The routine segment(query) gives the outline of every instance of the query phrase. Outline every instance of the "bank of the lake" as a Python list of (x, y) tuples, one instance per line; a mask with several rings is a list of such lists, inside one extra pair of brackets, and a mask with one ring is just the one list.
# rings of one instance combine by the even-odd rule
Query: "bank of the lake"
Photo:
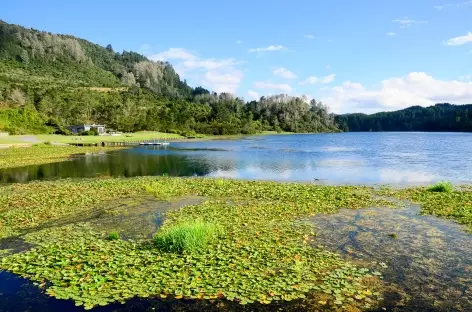
[(70, 160), (75, 155), (97, 154), (101, 154), (122, 149), (124, 147), (105, 146), (107, 147), (97, 146), (76, 147), (74, 146), (59, 146), (44, 144), (37, 144), (30, 147), (17, 147), (2, 149), (0, 149), (0, 169), (20, 167), (60, 162)]

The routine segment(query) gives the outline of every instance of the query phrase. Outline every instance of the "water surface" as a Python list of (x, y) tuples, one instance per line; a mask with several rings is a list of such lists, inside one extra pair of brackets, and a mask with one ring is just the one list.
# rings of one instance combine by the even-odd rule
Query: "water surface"
[(251, 136), (235, 140), (194, 141), (171, 143), (169, 148), (138, 147), (128, 150), (99, 155), (84, 155), (65, 162), (0, 170), (0, 182), (23, 182), (34, 180), (79, 177), (114, 176), (125, 177), (152, 175), (225, 177), (243, 179), (314, 181), (329, 184), (427, 184), (442, 180), (448, 180), (458, 183), (472, 183), (472, 158), (472, 134), (466, 133), (339, 133), (335, 134), (280, 135)]
[(340, 253), (349, 260), (372, 261), (383, 264), (387, 268), (382, 272), (387, 286), (384, 306), (391, 311), (472, 311), (472, 234), (465, 232), (465, 228), (449, 220), (419, 215), (419, 206), (410, 205), (405, 208), (377, 208), (353, 210), (345, 209), (334, 215), (320, 214), (310, 219), (317, 234), (314, 244), (324, 245), (330, 250)]

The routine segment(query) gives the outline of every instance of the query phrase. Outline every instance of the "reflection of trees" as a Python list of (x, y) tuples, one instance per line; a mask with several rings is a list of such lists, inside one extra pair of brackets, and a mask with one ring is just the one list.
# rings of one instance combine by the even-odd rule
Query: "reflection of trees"
[(68, 161), (48, 164), (6, 169), (0, 171), (0, 181), (4, 183), (21, 182), (25, 182), (33, 180), (67, 178), (107, 176), (123, 177), (144, 176), (158, 176), (166, 174), (173, 176), (191, 176), (196, 175), (201, 176), (209, 174), (211, 170), (209, 164), (202, 159), (192, 159), (191, 163), (186, 156), (166, 153), (153, 153), (153, 151), (138, 153), (132, 150), (102, 155), (87, 155)]

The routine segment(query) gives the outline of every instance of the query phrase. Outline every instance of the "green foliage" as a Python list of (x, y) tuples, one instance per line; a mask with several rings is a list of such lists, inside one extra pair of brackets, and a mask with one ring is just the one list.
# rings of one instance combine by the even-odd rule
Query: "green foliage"
[(82, 131), (79, 135), (84, 136), (98, 136), (98, 132), (97, 130), (92, 128), (92, 129), (86, 131)]
[(114, 231), (112, 233), (111, 231), (108, 235), (107, 239), (110, 240), (119, 240), (120, 238), (120, 234), (118, 232)]
[[(87, 309), (117, 301), (121, 302), (134, 297), (153, 297), (183, 299), (213, 299), (222, 298), (242, 304), (288, 301), (305, 298), (308, 293), (322, 294), (334, 304), (347, 307), (350, 302), (364, 305), (380, 298), (380, 293), (375, 291), (375, 283), (379, 283), (379, 272), (351, 264), (323, 248), (310, 246), (312, 227), (300, 219), (319, 213), (333, 212), (345, 207), (353, 208), (384, 205), (385, 201), (371, 197), (371, 188), (319, 186), (308, 184), (205, 179), (157, 178), (143, 178), (38, 182), (6, 186), (1, 189), (0, 204), (0, 227), (3, 238), (49, 223), (45, 229), (27, 234), (24, 240), (35, 245), (34, 249), (3, 258), (0, 267), (36, 281), (48, 281), (46, 293), (59, 299), (70, 299)], [(209, 239), (206, 246), (194, 252), (174, 253), (157, 248), (148, 241), (108, 240), (105, 233), (98, 232), (86, 223), (77, 223), (76, 216), (89, 212), (108, 199), (124, 198), (143, 193), (145, 189), (159, 197), (175, 198), (183, 194), (196, 194), (208, 197), (208, 201), (168, 212), (162, 233), (166, 233), (181, 242), (186, 242), (189, 233), (196, 237), (210, 237), (218, 231), (218, 239)], [(70, 225), (51, 227), (54, 221), (63, 220), (67, 217), (75, 221)]]
[(193, 221), (189, 221), (166, 227), (159, 231), (154, 237), (154, 244), (163, 251), (180, 253), (184, 252), (203, 252), (209, 243), (214, 242), (223, 232), (222, 227), (217, 224), (197, 220)]
[[(98, 123), (118, 131), (129, 132), (148, 130), (165, 132), (174, 129), (187, 136), (194, 137), (196, 133), (218, 135), (253, 134), (265, 131), (313, 132), (339, 132), (332, 115), (328, 113), (327, 107), (315, 101), (309, 103), (305, 98), (282, 95), (267, 97), (249, 103), (228, 93), (213, 93), (201, 87), (193, 89), (182, 80), (169, 63), (150, 61), (144, 56), (134, 52), (115, 53), (110, 46), (106, 48), (82, 39), (71, 36), (53, 34), (25, 28), (0, 21), (0, 95), (7, 106), (19, 111), (26, 102), (39, 115), (38, 126), (32, 127), (3, 126), (0, 118), (0, 129), (15, 133), (49, 133), (68, 134), (66, 126), (73, 124)], [(38, 128), (41, 123), (44, 127)]]
[(336, 116), (336, 121), (343, 131), (364, 131), (362, 132), (372, 131), (460, 131), (468, 132), (472, 131), (472, 104), (466, 105), (438, 104), (428, 107), (413, 106), (402, 110), (391, 112), (382, 112), (370, 115), (356, 113)]
[(441, 191), (432, 191), (428, 188), (410, 188), (398, 190), (384, 189), (379, 191), (379, 195), (392, 196), (402, 199), (406, 199), (421, 204), (421, 214), (428, 214), (453, 219), (459, 223), (466, 225), (470, 232), (472, 229), (472, 193), (470, 187), (454, 191), (451, 183), (441, 183), (438, 188)]
[(31, 134), (48, 133), (52, 133), (54, 130), (45, 123), (43, 119), (33, 107), (27, 105), (27, 107), (18, 109), (12, 108), (0, 108), (0, 131), (5, 131), (11, 134)]
[(454, 188), (452, 183), (445, 181), (441, 181), (432, 186), (428, 187), (427, 190), (431, 192), (438, 192), (449, 193), (453, 192)]
[(86, 147), (64, 146), (53, 146), (50, 142), (46, 141), (46, 142), (35, 144), (31, 147), (13, 148), (0, 149), (0, 169), (31, 165), (44, 164), (68, 160), (74, 154), (103, 152), (115, 150), (119, 149), (119, 147)]

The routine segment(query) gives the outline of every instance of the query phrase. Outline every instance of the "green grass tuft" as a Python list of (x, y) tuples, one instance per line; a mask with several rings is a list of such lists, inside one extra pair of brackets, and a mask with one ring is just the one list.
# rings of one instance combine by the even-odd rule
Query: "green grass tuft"
[(109, 239), (107, 240), (116, 240), (120, 239), (120, 234), (118, 232), (114, 231), (115, 232), (110, 232), (107, 238)]
[(449, 182), (443, 181), (441, 182), (439, 182), (434, 185), (429, 187), (427, 190), (431, 192), (435, 192), (450, 193), (453, 191), (453, 184)]
[(156, 246), (164, 251), (180, 253), (187, 251), (191, 252), (204, 249), (208, 244), (214, 241), (224, 233), (222, 227), (216, 224), (197, 220), (195, 221), (188, 221), (165, 228), (158, 232), (154, 237), (154, 241)]

